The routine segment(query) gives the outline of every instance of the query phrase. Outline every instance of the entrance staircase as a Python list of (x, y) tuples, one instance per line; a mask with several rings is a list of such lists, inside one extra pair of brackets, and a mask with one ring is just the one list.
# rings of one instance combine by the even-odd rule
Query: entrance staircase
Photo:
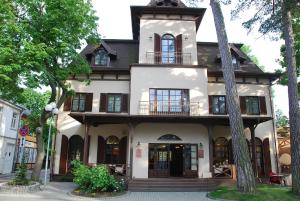
[(152, 178), (150, 179), (133, 179), (129, 181), (128, 186), (128, 190), (134, 192), (189, 192), (210, 191), (215, 190), (217, 186), (217, 182), (215, 180), (211, 179), (199, 179), (177, 178)]

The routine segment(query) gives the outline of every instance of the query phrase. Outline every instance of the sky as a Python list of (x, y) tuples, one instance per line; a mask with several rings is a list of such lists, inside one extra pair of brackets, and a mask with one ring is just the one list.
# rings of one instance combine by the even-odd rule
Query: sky
[[(265, 71), (270, 72), (274, 72), (275, 69), (281, 68), (277, 61), (280, 57), (280, 47), (283, 43), (283, 41), (271, 41), (268, 36), (263, 37), (258, 32), (254, 31), (247, 34), (247, 30), (242, 27), (242, 21), (246, 19), (255, 12), (250, 10), (242, 14), (241, 19), (231, 20), (230, 11), (235, 7), (228, 5), (230, 6), (222, 6), (223, 13), (229, 42), (242, 43), (250, 45), (252, 52), (258, 59), (259, 63), (265, 67)], [(98, 26), (99, 24), (99, 32), (102, 38), (113, 39), (132, 39), (131, 19), (130, 8), (131, 5), (137, 5), (144, 6), (148, 4), (151, 0), (92, 0), (92, 3), (97, 16), (99, 17)], [(197, 41), (217, 42), (217, 38), (211, 9), (208, 0), (204, 0), (203, 2), (198, 4), (198, 7), (203, 7), (207, 9), (197, 34)], [(273, 86), (275, 96), (273, 100), (274, 101), (275, 109), (281, 109), (285, 115), (288, 115), (288, 102), (287, 87), (278, 85)], [(234, 3), (235, 0), (231, 1)]]

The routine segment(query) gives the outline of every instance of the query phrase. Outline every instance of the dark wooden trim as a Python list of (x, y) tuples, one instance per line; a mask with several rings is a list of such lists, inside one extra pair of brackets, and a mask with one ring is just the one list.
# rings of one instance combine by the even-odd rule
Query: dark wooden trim
[(246, 104), (246, 100), (245, 96), (239, 96), (240, 104), (241, 114), (246, 114), (247, 112)]
[(255, 128), (254, 126), (250, 126), (249, 128), (251, 133), (251, 143), (252, 159), (252, 163), (254, 175), (257, 177), (258, 176), (257, 172), (256, 153), (256, 147), (255, 132)]
[(98, 139), (97, 144), (97, 162), (98, 164), (102, 164), (105, 163), (105, 140), (102, 136), (98, 136), (97, 141)]
[(164, 67), (181, 68), (202, 68), (206, 69), (207, 68), (206, 66), (198, 65), (193, 65), (177, 64), (172, 64), (168, 63), (164, 64), (157, 64), (141, 63), (132, 63), (134, 64), (130, 64), (130, 70), (133, 67)]
[(67, 136), (63, 135), (62, 134), (61, 145), (60, 159), (59, 168), (59, 174), (66, 174), (68, 170), (68, 154), (69, 144), (69, 140)]
[(93, 93), (86, 93), (85, 98), (85, 112), (90, 112), (92, 111), (93, 103)]
[(106, 112), (107, 104), (107, 94), (105, 93), (101, 93), (100, 95), (100, 99), (99, 112)]
[(214, 145), (212, 137), (213, 133), (213, 127), (212, 125), (208, 125), (207, 128), (208, 132), (209, 146), (209, 165), (210, 171), (213, 175), (214, 168), (213, 167), (213, 157), (214, 159), (213, 155)]
[(266, 100), (265, 96), (259, 96), (259, 104), (260, 114), (263, 115), (267, 115), (267, 113)]
[(64, 111), (71, 111), (72, 100), (72, 96), (68, 96), (68, 98), (67, 96), (64, 102), (63, 112)]
[(265, 138), (263, 141), (263, 154), (264, 166), (264, 170), (265, 176), (268, 176), (269, 174), (272, 170), (271, 165), (270, 148), (269, 138)]
[(90, 124), (89, 126), (86, 122), (85, 124), (85, 128), (84, 143), (83, 158), (83, 163), (87, 165), (88, 163), (88, 151), (89, 147), (88, 142), (89, 132)]

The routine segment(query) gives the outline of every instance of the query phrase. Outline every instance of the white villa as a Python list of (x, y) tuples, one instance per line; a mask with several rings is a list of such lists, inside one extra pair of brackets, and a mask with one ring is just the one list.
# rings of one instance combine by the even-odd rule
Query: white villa
[[(89, 165), (103, 164), (124, 168), (124, 172), (131, 179), (168, 178), (200, 178), (231, 177), (233, 160), (230, 130), (225, 98), (225, 92), (218, 43), (196, 42), (196, 34), (206, 10), (202, 8), (189, 8), (179, 0), (151, 0), (147, 6), (131, 6), (133, 40), (113, 39), (105, 39), (97, 46), (86, 46), (81, 53), (90, 64), (92, 71), (91, 75), (71, 76), (69, 82), (76, 95), (67, 99), (58, 117), (57, 123), (58, 131), (55, 143), (54, 175), (65, 175), (70, 171), (70, 160), (78, 159)], [(277, 144), (274, 127), (271, 87), (272, 83), (278, 78), (278, 74), (262, 72), (241, 50), (242, 44), (230, 44), (245, 131), (253, 164), (253, 168), (257, 176), (262, 177), (272, 171), (277, 172)], [(92, 81), (88, 85), (81, 81), (88, 78)]]

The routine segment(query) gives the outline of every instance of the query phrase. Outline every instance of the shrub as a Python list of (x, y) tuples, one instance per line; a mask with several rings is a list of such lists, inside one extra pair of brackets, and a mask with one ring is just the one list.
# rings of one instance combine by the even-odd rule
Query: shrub
[(27, 168), (26, 164), (22, 162), (17, 169), (15, 176), (15, 178), (7, 184), (12, 185), (29, 185), (30, 182), (29, 181), (26, 176), (27, 176)]
[(116, 179), (113, 175), (110, 175), (109, 171), (105, 165), (100, 165), (91, 168), (84, 165), (78, 161), (72, 161), (74, 180), (72, 181), (78, 185), (80, 190), (86, 193), (105, 192), (119, 192), (125, 190), (125, 182), (122, 180), (120, 181)]

